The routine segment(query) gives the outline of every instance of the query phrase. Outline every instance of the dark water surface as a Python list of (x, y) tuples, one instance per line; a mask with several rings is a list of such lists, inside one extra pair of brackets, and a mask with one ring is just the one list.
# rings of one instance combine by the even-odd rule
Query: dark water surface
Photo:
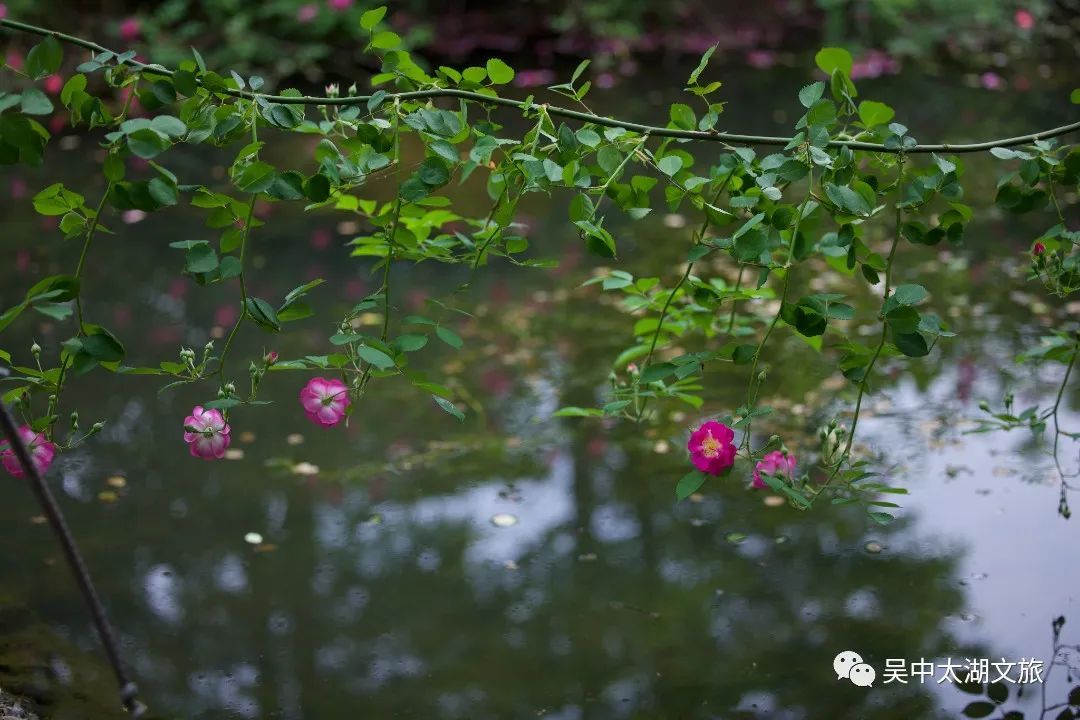
[[(233, 414), (234, 458), (209, 464), (190, 457), (181, 439), (183, 417), (210, 389), (158, 392), (159, 379), (95, 374), (69, 386), (85, 425), (107, 417), (109, 427), (86, 448), (60, 457), (50, 474), (121, 634), (129, 664), (154, 712), (168, 717), (221, 718), (627, 719), (634, 718), (955, 718), (972, 697), (943, 682), (883, 683), (885, 660), (1052, 659), (1051, 620), (1066, 615), (1062, 641), (1079, 642), (1077, 523), (1057, 517), (1058, 481), (1051, 458), (1026, 435), (969, 435), (978, 402), (1014, 390), (1019, 407), (1052, 402), (1062, 368), (1017, 368), (1012, 358), (1077, 309), (1045, 304), (1040, 287), (1024, 281), (1024, 253), (1042, 217), (1018, 224), (987, 208), (961, 248), (902, 248), (897, 279), (925, 284), (933, 307), (960, 333), (920, 362), (885, 364), (883, 387), (868, 402), (857, 445), (894, 482), (911, 490), (892, 527), (877, 527), (859, 511), (821, 506), (808, 514), (774, 504), (734, 480), (708, 483), (698, 502), (675, 503), (673, 487), (686, 468), (685, 430), (705, 416), (731, 412), (745, 388), (744, 367), (708, 373), (705, 409), (667, 408), (656, 429), (550, 417), (560, 405), (593, 405), (603, 394), (610, 360), (631, 341), (631, 322), (592, 288), (577, 289), (593, 268), (565, 218), (564, 203), (536, 198), (523, 212), (534, 254), (561, 258), (559, 271), (517, 269), (495, 263), (463, 301), (475, 316), (456, 323), (466, 348), (425, 350), (417, 360), (435, 379), (446, 378), (471, 405), (460, 424), (402, 381), (376, 381), (346, 429), (319, 429), (305, 419), (295, 398), (306, 376), (273, 373), (260, 394), (276, 404)], [(180, 277), (181, 255), (168, 242), (211, 237), (199, 218), (181, 207), (134, 223), (112, 218), (115, 235), (97, 238), (87, 276), (87, 312), (125, 340), (132, 365), (175, 359), (181, 344), (199, 348), (235, 316), (235, 287), (200, 288)], [(358, 231), (330, 213), (308, 217), (278, 205), (253, 237), (249, 283), (256, 295), (276, 297), (311, 277), (329, 280), (313, 294), (317, 315), (273, 337), (245, 327), (238, 348), (252, 357), (270, 347), (289, 357), (327, 353), (336, 317), (379, 283), (343, 244)], [(1035, 79), (1034, 91), (1015, 95), (967, 88), (962, 78), (910, 75), (867, 83), (867, 94), (892, 102), (919, 139), (977, 140), (1050, 126), (1065, 118), (1061, 75)], [(11, 603), (28, 606), (72, 645), (93, 652), (97, 644), (53, 540), (27, 490), (10, 479), (1, 511), (0, 591)], [(810, 453), (819, 423), (851, 405), (851, 393), (798, 338), (780, 331), (771, 342), (770, 403), (779, 410), (769, 428)], [(79, 250), (4, 192), (2, 307), (10, 306), (39, 275), (71, 269)], [(804, 72), (723, 70), (732, 131), (778, 131), (795, 116), (794, 92), (809, 79)], [(687, 249), (692, 220), (663, 214), (659, 203), (653, 215), (616, 233), (631, 271), (673, 278)], [(59, 178), (95, 199), (102, 188), (89, 163), (93, 139), (71, 138), (61, 164), (21, 176), (32, 193)], [(459, 270), (425, 266), (394, 271), (398, 315), (423, 307), (424, 296), (446, 297), (463, 277)], [(28, 363), (31, 337), (53, 354), (71, 328), (28, 315), (3, 334), (2, 345)], [(601, 109), (655, 118), (658, 80), (645, 78), (596, 100)], [(836, 680), (831, 661), (841, 650), (857, 650), (879, 673), (871, 689)], [(991, 205), (996, 160), (968, 158), (968, 201), (979, 209)], [(208, 176), (207, 156), (189, 153), (169, 162), (184, 183)], [(110, 679), (101, 666), (60, 675), (107, 693)], [(1011, 684), (1009, 705), (1038, 718), (1040, 687), (1030, 687), (1018, 702)], [(1059, 668), (1047, 688), (1047, 704), (1062, 702), (1070, 686)], [(1065, 395), (1064, 427), (1080, 426), (1075, 385)], [(866, 319), (877, 301), (851, 288)], [(463, 198), (478, 213), (486, 198)], [(825, 272), (804, 282), (825, 288)]]

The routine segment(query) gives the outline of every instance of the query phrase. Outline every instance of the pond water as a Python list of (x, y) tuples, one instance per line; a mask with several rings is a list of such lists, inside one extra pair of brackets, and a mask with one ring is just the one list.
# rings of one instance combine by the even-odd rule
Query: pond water
[[(404, 383), (376, 382), (346, 429), (323, 430), (308, 423), (294, 401), (304, 377), (273, 373), (262, 391), (275, 405), (234, 415), (232, 458), (211, 464), (190, 457), (181, 439), (181, 419), (206, 390), (159, 391), (156, 379), (95, 374), (70, 389), (85, 424), (108, 417), (108, 428), (87, 447), (59, 458), (50, 475), (123, 641), (126, 658), (156, 716), (195, 718), (672, 718), (955, 718), (975, 697), (938, 678), (884, 683), (885, 661), (1053, 660), (1051, 620), (1065, 615), (1062, 642), (1079, 642), (1077, 522), (1058, 517), (1058, 477), (1047, 451), (1024, 434), (969, 435), (981, 398), (996, 404), (1009, 388), (1021, 406), (1052, 403), (1062, 368), (1017, 368), (1012, 359), (1046, 330), (1076, 317), (1076, 308), (1045, 303), (1040, 286), (1024, 281), (1024, 253), (1040, 218), (1017, 223), (992, 210), (992, 159), (967, 159), (969, 203), (983, 209), (961, 248), (902, 248), (898, 276), (925, 284), (933, 306), (960, 333), (920, 361), (885, 364), (881, 387), (870, 399), (856, 446), (894, 483), (910, 488), (893, 525), (881, 528), (850, 507), (798, 511), (732, 480), (710, 482), (693, 501), (676, 503), (673, 485), (686, 470), (685, 433), (703, 417), (730, 412), (745, 387), (744, 368), (708, 372), (705, 409), (667, 408), (654, 428), (550, 417), (562, 405), (593, 405), (602, 394), (610, 362), (630, 340), (630, 322), (593, 288), (578, 288), (597, 269), (566, 222), (563, 201), (533, 201), (522, 213), (535, 254), (561, 258), (555, 272), (491, 266), (460, 301), (471, 312), (456, 325), (467, 345), (424, 353), (419, 363), (469, 400), (468, 416), (460, 424)], [(208, 237), (199, 218), (180, 209), (136, 222), (114, 221), (93, 249), (86, 311), (126, 340), (131, 365), (174, 359), (181, 343), (199, 348), (235, 317), (234, 287), (199, 288), (179, 277), (181, 258), (168, 242)], [(246, 327), (237, 341), (251, 357), (270, 347), (289, 357), (326, 353), (335, 317), (379, 283), (344, 244), (357, 230), (331, 213), (305, 216), (277, 207), (254, 237), (252, 284), (256, 295), (277, 296), (310, 277), (329, 280), (314, 294), (317, 315), (274, 337)], [(1050, 73), (1021, 96), (971, 89), (961, 77), (912, 74), (865, 83), (864, 93), (892, 103), (916, 135), (960, 141), (1019, 133), (1063, 121), (1066, 78)], [(94, 653), (98, 641), (30, 492), (9, 480), (1, 510), (0, 593), (25, 606), (73, 647)], [(765, 431), (782, 431), (790, 446), (810, 448), (818, 425), (835, 411), (850, 411), (851, 393), (799, 339), (781, 332), (771, 346), (770, 403), (779, 410)], [(71, 268), (78, 250), (34, 217), (27, 200), (5, 196), (1, 304), (7, 308), (39, 275)], [(780, 104), (794, 118), (794, 93), (808, 78), (802, 71), (756, 72), (723, 68), (732, 130), (781, 132), (790, 117), (754, 113)], [(657, 212), (616, 232), (631, 271), (675, 276), (690, 240), (681, 218)], [(94, 198), (101, 188), (89, 162), (94, 139), (71, 137), (60, 169), (20, 174), (31, 193), (60, 178)], [(464, 277), (456, 268), (396, 269), (399, 308), (422, 309), (426, 297), (447, 297)], [(657, 75), (596, 98), (598, 108), (647, 119), (673, 97)], [(53, 354), (67, 331), (41, 316), (8, 328), (2, 345), (25, 356), (32, 337)], [(837, 680), (832, 658), (845, 649), (857, 652), (878, 671), (872, 688)], [(1039, 718), (1042, 687), (1010, 685), (1006, 708)], [(111, 679), (100, 666), (57, 677), (107, 692)], [(173, 160), (182, 181), (211, 173), (205, 154)], [(1059, 667), (1046, 684), (1046, 704), (1062, 703), (1071, 685)], [(1064, 427), (1080, 426), (1075, 382), (1065, 395)], [(859, 294), (860, 317), (872, 316), (872, 296)], [(99, 707), (64, 716), (106, 717)], [(1075, 449), (1065, 448), (1066, 469), (1075, 469)]]

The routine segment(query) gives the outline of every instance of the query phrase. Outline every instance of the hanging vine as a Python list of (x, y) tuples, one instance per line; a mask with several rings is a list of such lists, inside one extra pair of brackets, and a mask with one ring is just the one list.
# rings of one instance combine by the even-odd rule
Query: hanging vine
[[(583, 62), (566, 83), (548, 89), (585, 109), (499, 96), (515, 72), (498, 58), (478, 67), (428, 69), (403, 49), (378, 8), (362, 15), (370, 53), (381, 66), (368, 95), (329, 89), (325, 97), (263, 92), (264, 80), (209, 70), (197, 51), (175, 69), (138, 61), (133, 51), (117, 52), (81, 38), (3, 18), (0, 28), (44, 38), (26, 55), (17, 90), (0, 93), (0, 163), (37, 166), (46, 161), (50, 134), (37, 119), (57, 109), (37, 84), (64, 67), (65, 48), (81, 57), (58, 97), (73, 125), (102, 132), (104, 191), (91, 206), (77, 189), (58, 183), (38, 191), (32, 202), (38, 214), (57, 217), (64, 236), (83, 240), (71, 273), (44, 277), (0, 317), (0, 331), (30, 310), (73, 323), (71, 337), (56, 348), (32, 347), (33, 364), (22, 363), (14, 350), (0, 348), (0, 359), (14, 366), (3, 401), (15, 404), (23, 418), (25, 437), (42, 471), (54, 455), (88, 440), (104, 420), (81, 432), (77, 413), (61, 401), (64, 387), (92, 371), (158, 376), (166, 386), (197, 385), (208, 395), (182, 423), (192, 456), (220, 458), (231, 441), (231, 424), (260, 403), (268, 373), (312, 373), (299, 401), (310, 419), (328, 427), (348, 420), (375, 381), (403, 377), (447, 414), (465, 418), (451, 390), (410, 367), (410, 357), (435, 340), (457, 350), (464, 342), (446, 320), (466, 282), (431, 315), (397, 316), (392, 264), (425, 261), (465, 265), (473, 275), (496, 261), (532, 268), (552, 265), (523, 255), (529, 245), (512, 223), (518, 202), (529, 193), (570, 193), (569, 219), (593, 254), (617, 260), (620, 243), (605, 221), (615, 209), (637, 221), (661, 202), (670, 210), (695, 211), (701, 216), (675, 284), (617, 269), (595, 279), (634, 319), (634, 343), (614, 359), (609, 396), (600, 407), (566, 407), (556, 414), (649, 423), (658, 409), (677, 402), (701, 409), (704, 368), (721, 363), (747, 366), (745, 404), (695, 429), (687, 445), (695, 468), (676, 484), (681, 498), (744, 461), (756, 487), (770, 487), (804, 510), (826, 495), (835, 503), (860, 503), (880, 523), (891, 519), (881, 494), (904, 492), (879, 481), (852, 449), (861, 410), (882, 358), (922, 358), (950, 333), (919, 284), (895, 284), (898, 245), (960, 242), (973, 213), (963, 201), (961, 154), (989, 152), (1009, 164), (999, 183), (998, 205), (1016, 213), (1052, 208), (1056, 223), (1032, 244), (1032, 275), (1058, 296), (1080, 289), (1078, 232), (1069, 230), (1062, 199), (1080, 180), (1080, 151), (1056, 140), (1080, 129), (1080, 122), (1016, 137), (965, 144), (920, 144), (885, 103), (858, 99), (850, 53), (827, 47), (815, 59), (826, 80), (810, 83), (797, 94), (803, 111), (790, 138), (721, 132), (720, 82), (705, 80), (711, 49), (688, 78), (686, 90), (702, 107), (673, 103), (666, 125), (648, 125), (593, 114), (583, 102), (590, 88)], [(122, 340), (87, 313), (85, 268), (110, 250), (95, 243), (115, 209), (162, 213), (183, 204), (204, 216), (209, 239), (173, 243), (183, 273), (198, 285), (236, 284), (239, 313), (219, 352), (209, 341), (198, 355), (187, 347), (155, 366), (130, 367)], [(261, 224), (254, 210), (258, 202), (291, 202), (347, 214), (368, 230), (351, 241), (354, 257), (374, 259), (382, 286), (330, 326), (325, 355), (286, 359), (273, 352), (248, 360), (247, 390), (237, 376), (234, 339), (246, 330), (274, 333), (313, 314), (305, 298), (324, 282), (313, 279), (277, 299), (251, 295), (246, 260)], [(834, 361), (856, 392), (849, 428), (834, 420), (821, 429), (817, 462), (799, 462), (778, 437), (758, 438), (753, 424), (772, 410), (761, 402), (771, 374), (764, 350), (778, 328), (787, 327)], [(882, 300), (875, 318), (859, 318), (840, 293), (794, 294), (811, 258), (873, 287)], [(161, 163), (176, 145), (235, 148), (226, 185), (176, 173)], [(282, 132), (319, 137), (313, 158), (283, 168), (266, 161), (260, 151)], [(466, 215), (440, 190), (476, 175), (485, 182), (491, 208), (482, 218)], [(1061, 392), (1051, 412), (999, 413), (984, 429), (1029, 426), (1039, 432), (1053, 419), (1055, 459), (1060, 438), (1079, 439), (1057, 426)], [(1066, 327), (1028, 357), (1064, 363), (1066, 383), (1078, 350), (1076, 329)], [(864, 344), (848, 328), (867, 319), (881, 325), (875, 342)], [(361, 332), (353, 321), (370, 312), (382, 313), (378, 333)], [(519, 137), (502, 124), (501, 115), (525, 117), (530, 129)], [(393, 182), (394, 199), (378, 202), (367, 193), (371, 185)], [(134, 158), (149, 162), (149, 180), (127, 174)], [(134, 98), (148, 115), (131, 117)], [(1062, 469), (1062, 503), (1070, 486)]]

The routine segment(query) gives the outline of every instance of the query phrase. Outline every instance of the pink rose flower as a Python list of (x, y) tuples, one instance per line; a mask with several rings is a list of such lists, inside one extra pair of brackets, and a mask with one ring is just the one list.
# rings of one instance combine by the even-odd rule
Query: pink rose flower
[[(24, 425), (18, 429), (19, 436), (30, 452), (31, 459), (40, 474), (44, 475), (54, 459), (56, 448), (54, 444), (48, 441), (43, 433), (35, 433), (28, 425)], [(13, 449), (6, 442), (0, 443), (0, 462), (8, 473), (15, 477), (23, 477), (25, 473)]]
[(1018, 9), (1015, 13), (1014, 17), (1015, 23), (1021, 30), (1031, 30), (1035, 24), (1035, 17), (1031, 12), (1025, 9)]
[(1045, 245), (1041, 242), (1036, 242), (1032, 249), (1032, 254), (1036, 256), (1041, 255), (1045, 253), (1046, 249)]
[(318, 424), (328, 427), (338, 424), (344, 417), (346, 410), (350, 404), (347, 386), (341, 381), (337, 379), (327, 379), (319, 377), (311, 379), (300, 393), (300, 401), (308, 418)]
[(692, 432), (687, 446), (694, 466), (702, 472), (713, 475), (718, 475), (733, 465), (736, 452), (736, 448), (732, 442), (734, 433), (732, 429), (721, 423), (714, 421), (708, 421)]
[(136, 40), (139, 36), (141, 31), (141, 27), (139, 19), (135, 17), (129, 17), (120, 22), (119, 31), (120, 36), (124, 41), (129, 42)]
[(200, 406), (194, 406), (191, 415), (184, 419), (184, 440), (190, 445), (190, 455), (208, 460), (222, 458), (231, 442), (230, 427), (225, 421), (220, 411), (216, 409), (207, 410)]
[(753, 473), (753, 488), (767, 488), (767, 484), (761, 476), (763, 474), (773, 476), (784, 476), (790, 481), (794, 479), (794, 472), (797, 460), (793, 455), (786, 455), (780, 451), (772, 451), (764, 456), (762, 460), (758, 462)]

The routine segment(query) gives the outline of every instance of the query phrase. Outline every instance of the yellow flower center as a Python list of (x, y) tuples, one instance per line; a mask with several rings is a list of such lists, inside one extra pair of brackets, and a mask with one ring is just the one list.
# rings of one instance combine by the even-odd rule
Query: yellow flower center
[(701, 443), (701, 451), (704, 456), (708, 458), (715, 458), (719, 456), (721, 451), (721, 442), (710, 433)]

